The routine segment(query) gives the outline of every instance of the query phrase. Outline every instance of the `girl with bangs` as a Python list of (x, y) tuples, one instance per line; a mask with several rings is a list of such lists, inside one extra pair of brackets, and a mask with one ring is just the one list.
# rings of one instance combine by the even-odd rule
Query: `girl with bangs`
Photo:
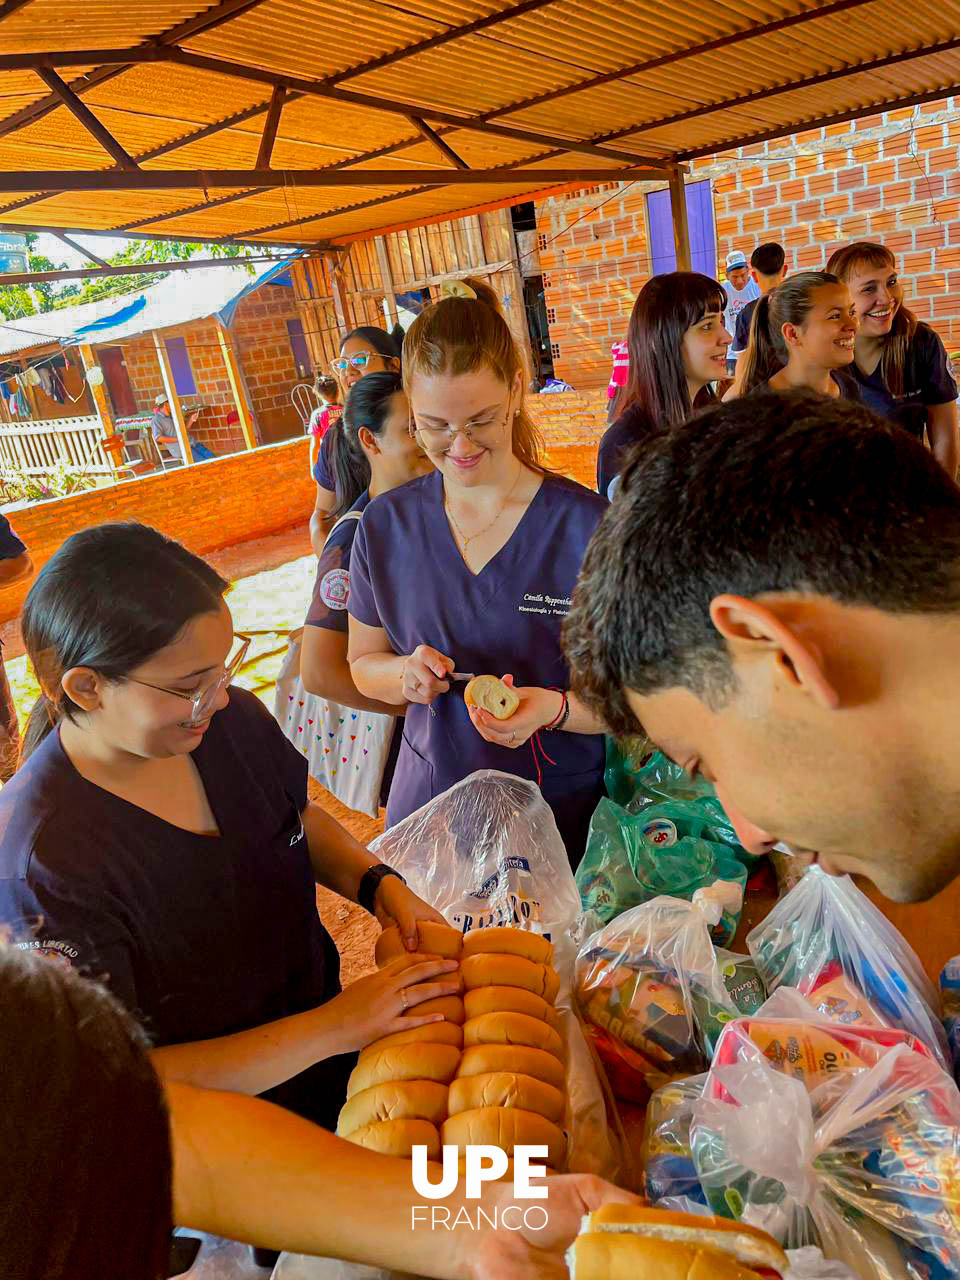
[[(411, 431), (437, 470), (380, 496), (364, 511), (352, 550), (348, 656), (355, 685), (364, 696), (392, 705), (407, 703), (402, 743), (386, 811), (391, 826), (477, 769), (496, 769), (539, 782), (574, 865), (583, 855), (589, 821), (603, 789), (604, 727), (569, 691), (570, 677), (559, 641), (583, 554), (607, 503), (601, 497), (543, 467), (537, 431), (523, 408), (525, 379), (522, 357), (491, 287), (471, 279), (420, 315), (405, 337), (402, 380), (411, 406)], [(449, 678), (453, 673), (500, 674), (515, 684), (521, 703), (510, 719), (500, 721), (464, 703), (463, 683)]]
[(862, 240), (843, 247), (831, 256), (826, 269), (849, 286), (860, 324), (850, 371), (858, 382), (863, 401), (875, 412), (898, 423), (920, 440), (926, 438), (933, 452), (950, 476), (955, 478), (960, 457), (958, 436), (957, 385), (951, 374), (947, 354), (939, 335), (904, 306), (904, 293), (893, 254), (883, 245)]
[(635, 302), (628, 329), (629, 377), (621, 399), (620, 415), (603, 437), (599, 448), (597, 482), (599, 492), (610, 498), (628, 449), (658, 431), (677, 425), (714, 398), (709, 384), (726, 378), (726, 354), (733, 337), (724, 329), (723, 313), (728, 301), (719, 282), (695, 272), (674, 272), (652, 277), (642, 289)]

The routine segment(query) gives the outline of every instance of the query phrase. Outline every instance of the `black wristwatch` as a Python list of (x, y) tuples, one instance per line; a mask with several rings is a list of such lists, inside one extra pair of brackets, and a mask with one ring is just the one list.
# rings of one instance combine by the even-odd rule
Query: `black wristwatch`
[(358, 903), (371, 915), (375, 914), (375, 899), (377, 891), (382, 880), (389, 876), (397, 877), (405, 885), (406, 879), (397, 871), (385, 864), (381, 863), (368, 868), (360, 879), (357, 896)]

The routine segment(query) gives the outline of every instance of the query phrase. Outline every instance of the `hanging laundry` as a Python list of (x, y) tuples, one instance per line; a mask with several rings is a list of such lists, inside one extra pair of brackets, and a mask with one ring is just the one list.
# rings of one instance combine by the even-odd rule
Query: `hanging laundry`
[(53, 398), (53, 375), (50, 367), (46, 365), (42, 365), (36, 370), (41, 388), (48, 397)]
[(24, 371), (24, 379), (26, 385), (35, 387), (41, 385), (41, 379), (38, 370), (32, 366), (28, 366)]

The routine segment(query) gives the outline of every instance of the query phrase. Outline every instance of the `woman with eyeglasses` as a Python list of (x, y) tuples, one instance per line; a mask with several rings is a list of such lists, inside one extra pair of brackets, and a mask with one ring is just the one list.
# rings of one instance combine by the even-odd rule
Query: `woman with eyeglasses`
[[(405, 728), (386, 813), (391, 826), (473, 771), (493, 768), (537, 781), (553, 811), (572, 863), (583, 855), (589, 819), (603, 791), (604, 727), (571, 693), (560, 637), (583, 554), (607, 500), (543, 467), (537, 430), (524, 409), (523, 359), (490, 287), (472, 279), (417, 317), (404, 342), (403, 375), (415, 437), (437, 470), (381, 496), (364, 511), (352, 550), (348, 657), (360, 693), (388, 704), (406, 703)], [(521, 702), (509, 720), (500, 721), (464, 703), (462, 682), (449, 679), (452, 673), (505, 675), (514, 682)]]
[[(329, 1128), (334, 1127), (355, 1051), (379, 1036), (430, 1020), (415, 1013), (420, 999), (456, 991), (445, 964), (404, 963), (340, 990), (338, 952), (316, 913), (317, 882), (399, 924), (412, 948), (416, 918), (441, 919), (308, 798), (305, 760), (253, 694), (230, 685), (247, 652), (223, 598), (228, 585), (210, 566), (156, 531), (138, 524), (111, 524), (73, 534), (46, 565), (26, 598), (22, 620), (24, 642), (43, 692), (29, 720), (20, 770), (0, 794), (0, 920), (24, 943), (105, 982), (145, 1026), (154, 1045), (152, 1060), (162, 1078), (263, 1096)], [(415, 993), (407, 989), (417, 976), (428, 979)]]
[[(403, 334), (398, 325), (391, 334), (374, 326), (362, 326), (348, 333), (341, 343), (339, 356), (331, 363), (331, 369), (340, 385), (341, 403), (345, 403), (352, 387), (367, 374), (377, 372), (399, 372)], [(336, 484), (333, 456), (338, 425), (335, 421), (320, 443), (312, 469), (317, 488), (315, 507), (310, 520), (311, 543), (317, 556), (321, 555), (329, 528), (331, 514), (336, 504)]]

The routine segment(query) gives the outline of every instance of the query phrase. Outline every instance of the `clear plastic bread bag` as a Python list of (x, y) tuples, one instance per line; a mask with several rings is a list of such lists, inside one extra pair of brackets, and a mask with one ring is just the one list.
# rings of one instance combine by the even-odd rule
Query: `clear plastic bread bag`
[(667, 1081), (704, 1070), (721, 1027), (740, 1013), (725, 984), (709, 932), (723, 912), (723, 891), (713, 886), (695, 893), (693, 901), (661, 896), (625, 912), (586, 939), (576, 960), (576, 995), (587, 1033), (607, 1071), (615, 1094), (623, 1101), (644, 1104), (650, 1091)]
[(762, 1227), (791, 1249), (817, 1244), (827, 1258), (847, 1263), (862, 1280), (892, 1280), (960, 1275), (960, 1092), (925, 1045), (905, 1031), (865, 1026), (852, 1029), (807, 1016), (804, 998), (784, 987), (751, 1019), (739, 1019), (724, 1031), (700, 1101), (693, 1104), (691, 1143), (698, 1178), (712, 1211)]
[(814, 865), (746, 938), (767, 991), (772, 994), (781, 984), (800, 990), (816, 1013), (849, 1026), (868, 1024), (902, 1028), (924, 1041), (946, 1067), (950, 1061), (938, 995), (909, 944), (848, 877), (833, 877)]
[(554, 962), (562, 983), (557, 1001), (566, 1049), (568, 1171), (594, 1173), (615, 1180), (621, 1168), (621, 1144), (608, 1124), (607, 1101), (594, 1060), (572, 1006), (572, 985), (575, 959), (583, 928), (579, 894), (552, 812), (534, 783), (490, 769), (474, 773), (380, 836), (369, 849), (404, 876), (411, 888), (461, 931), (493, 926), (510, 926), (545, 935), (554, 945)]

